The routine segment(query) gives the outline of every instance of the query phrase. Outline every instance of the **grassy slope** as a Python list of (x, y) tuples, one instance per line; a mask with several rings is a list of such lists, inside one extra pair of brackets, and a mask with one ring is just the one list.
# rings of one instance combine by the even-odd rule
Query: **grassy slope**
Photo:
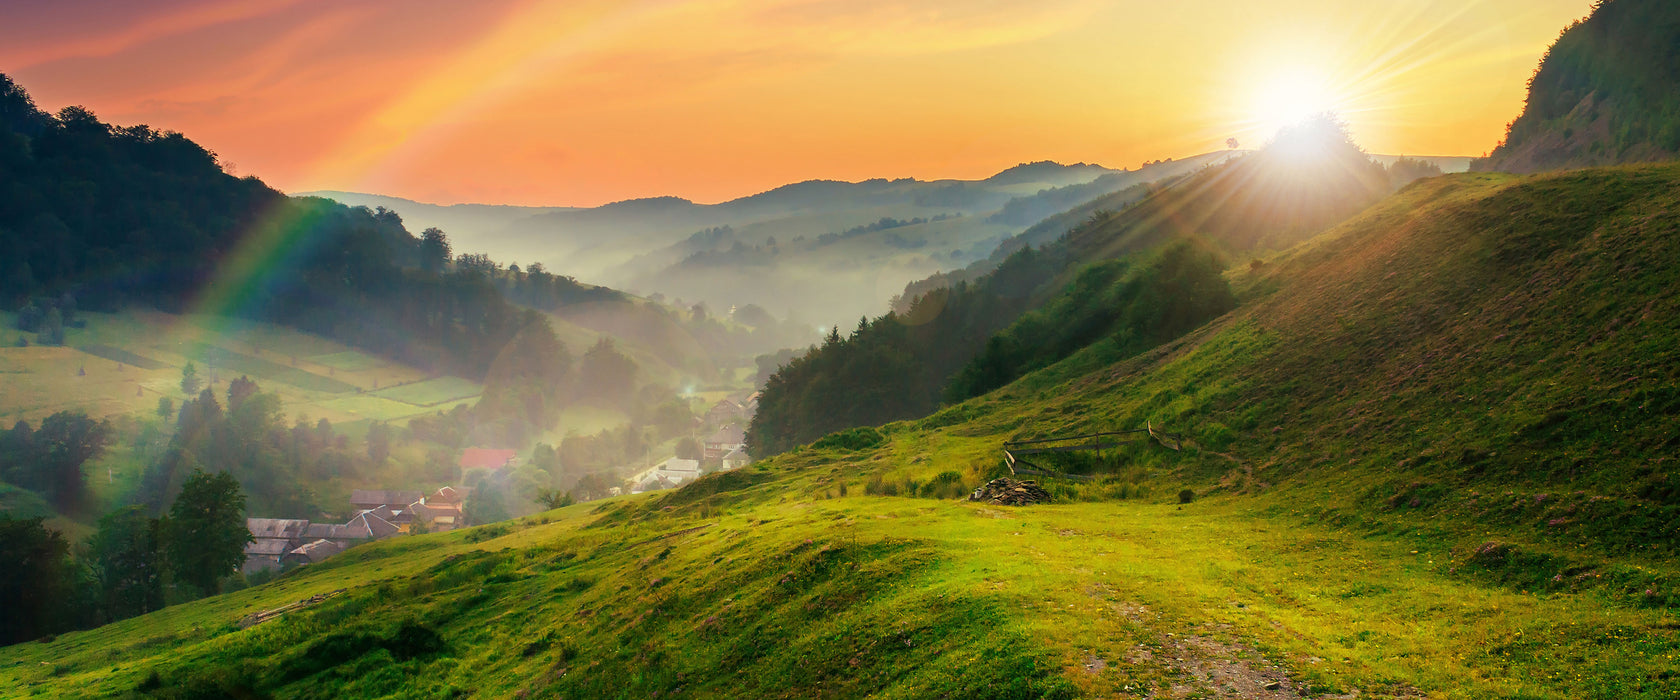
[[(1569, 173), (1530, 180), (1472, 174), (1424, 181), (1256, 272), (1235, 273), (1250, 302), (1180, 342), (1138, 358), (1116, 358), (1101, 344), (1001, 391), (914, 423), (887, 426), (884, 446), (853, 453), (806, 449), (663, 496), (581, 505), (513, 525), (380, 543), (266, 586), (94, 630), (0, 650), (0, 694), (120, 694), (155, 667), (166, 682), (208, 682), (217, 672), (282, 697), (547, 693), (554, 696), (987, 696), (1191, 694), (1287, 697), (1331, 693), (1455, 697), (1671, 697), (1680, 690), (1674, 495), (1668, 488), (1677, 415), (1680, 166)], [(953, 470), (972, 483), (995, 467), (998, 445), (1013, 436), (1133, 427), (1147, 420), (1190, 433), (1196, 444), (1181, 454), (1138, 442), (1117, 451), (1124, 474), (1090, 487), (1055, 485), (1062, 504), (1009, 510), (942, 501), (861, 495), (871, 480), (920, 481)], [(344, 586), (350, 591), (312, 609), (243, 632), (230, 624), (242, 614)], [(409, 658), (415, 645), (379, 641), (410, 619), (435, 627), (446, 649)], [(1205, 495), (1183, 508), (1168, 501), (1185, 485)]]
[[(0, 393), (0, 420), (36, 422), (55, 411), (79, 408), (96, 417), (151, 413), (161, 397), (171, 397), (177, 405), (186, 397), (180, 392), (181, 367), (192, 361), (206, 381), (212, 372), (204, 351), (210, 347), (224, 362), (218, 392), (241, 373), (250, 374), (264, 390), (279, 394), (288, 414), (330, 419), (336, 424), (367, 420), (392, 420), (437, 410), (437, 406), (425, 406), (369, 394), (429, 380), (425, 372), (354, 351), (342, 344), (282, 327), (207, 316), (180, 316), (142, 310), (115, 314), (83, 313), (89, 324), (83, 329), (67, 329), (66, 347), (14, 347), (13, 341), (0, 348), (0, 371), (7, 372), (7, 390)], [(151, 361), (153, 368), (148, 370), (94, 353), (111, 354), (106, 347)], [(0, 314), (6, 328), (15, 326), (10, 314)], [(476, 387), (464, 394), (477, 396)]]

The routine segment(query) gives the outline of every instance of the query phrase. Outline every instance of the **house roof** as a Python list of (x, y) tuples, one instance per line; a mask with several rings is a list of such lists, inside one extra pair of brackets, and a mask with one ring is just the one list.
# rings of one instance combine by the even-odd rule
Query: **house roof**
[(442, 503), (447, 504), (457, 504), (461, 503), (463, 499), (461, 494), (455, 488), (448, 486), (440, 487), (431, 497), (428, 497), (428, 505), (434, 505)]
[(246, 544), (244, 550), (245, 556), (280, 556), (292, 548), (291, 539), (262, 538)]
[(380, 539), (401, 533), (400, 529), (395, 525), (369, 512), (364, 512), (351, 519), (346, 525), (351, 531), (364, 531), (368, 533), (368, 537), (375, 539)]
[(361, 508), (371, 508), (383, 505), (395, 508), (400, 508), (424, 497), (420, 491), (377, 490), (353, 490), (350, 500), (351, 504)]
[(499, 468), (506, 465), (517, 457), (517, 451), (509, 449), (468, 448), (463, 451), (458, 464), (462, 469), (471, 469), (475, 468), (490, 469)]
[(673, 457), (661, 464), (656, 472), (676, 472), (680, 473), (689, 472), (698, 472), (700, 468), (700, 464), (699, 460), (683, 459)]
[(299, 519), (247, 518), (247, 527), (253, 537), (260, 539), (267, 538), (294, 539), (302, 537), (304, 532), (310, 524), (309, 520)]
[(738, 459), (743, 460), (748, 459), (746, 454), (740, 447), (732, 450), (722, 457), (725, 460), (734, 460)]
[(325, 539), (319, 539), (295, 548), (285, 554), (288, 559), (301, 559), (309, 563), (317, 563), (344, 550), (343, 544)]
[(740, 444), (744, 442), (744, 431), (734, 424), (728, 424), (719, 429), (706, 439), (705, 443), (712, 444)]

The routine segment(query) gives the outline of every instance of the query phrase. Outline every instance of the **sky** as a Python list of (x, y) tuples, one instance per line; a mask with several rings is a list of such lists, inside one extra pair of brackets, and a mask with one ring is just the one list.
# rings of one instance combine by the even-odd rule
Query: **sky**
[(754, 0), (147, 0), (7, 0), (0, 4), (0, 65), (48, 111), (79, 103), (111, 123), (177, 130), (216, 152), (229, 169), (289, 192), (337, 190), (377, 193), (425, 201), (590, 206), (628, 198), (669, 195), (713, 203), (808, 179), (981, 178), (1018, 163), (1042, 160), (1135, 168), (1146, 161), (1263, 143), (1278, 127), (1313, 110), (1334, 109), (1366, 150), (1385, 154), (1480, 155), (1492, 148), (1521, 109), (1525, 82), (1558, 32), (1590, 11), (1591, 0)]

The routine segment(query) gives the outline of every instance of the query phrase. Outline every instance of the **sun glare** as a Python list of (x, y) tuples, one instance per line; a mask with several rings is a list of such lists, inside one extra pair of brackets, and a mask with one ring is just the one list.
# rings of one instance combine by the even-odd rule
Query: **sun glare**
[(1322, 76), (1310, 71), (1300, 70), (1278, 74), (1259, 86), (1255, 94), (1253, 118), (1264, 137), (1269, 138), (1282, 128), (1300, 123), (1315, 115), (1338, 109), (1337, 100), (1327, 81)]

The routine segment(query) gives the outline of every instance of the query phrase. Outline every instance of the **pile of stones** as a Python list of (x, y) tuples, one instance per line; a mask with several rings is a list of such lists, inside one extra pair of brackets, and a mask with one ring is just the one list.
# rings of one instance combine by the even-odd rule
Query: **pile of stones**
[(1019, 481), (1005, 477), (993, 480), (975, 490), (969, 497), (968, 501), (983, 502), (1004, 505), (1018, 506), (1039, 503), (1047, 503), (1052, 500), (1051, 495), (1034, 481)]

